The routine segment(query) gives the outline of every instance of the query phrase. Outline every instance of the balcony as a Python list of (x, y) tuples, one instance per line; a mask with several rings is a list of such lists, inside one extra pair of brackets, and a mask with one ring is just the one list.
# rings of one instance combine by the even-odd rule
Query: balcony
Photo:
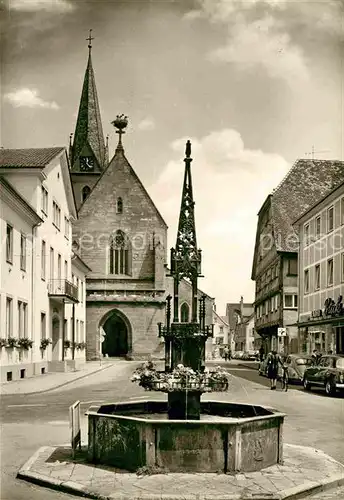
[(68, 303), (79, 303), (78, 296), (78, 287), (73, 284), (67, 280), (63, 279), (55, 279), (49, 281), (48, 286), (48, 296), (53, 299), (62, 300)]

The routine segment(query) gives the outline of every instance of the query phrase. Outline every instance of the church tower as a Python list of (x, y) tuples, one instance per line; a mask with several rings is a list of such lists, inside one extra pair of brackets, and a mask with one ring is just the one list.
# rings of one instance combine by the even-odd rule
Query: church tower
[(69, 156), (71, 168), (71, 174), (77, 208), (78, 210), (90, 193), (97, 181), (108, 164), (108, 144), (105, 145), (94, 73), (91, 54), (92, 48), (92, 29), (89, 34), (88, 43), (89, 55), (83, 85), (75, 131), (73, 140), (71, 135), (70, 139)]

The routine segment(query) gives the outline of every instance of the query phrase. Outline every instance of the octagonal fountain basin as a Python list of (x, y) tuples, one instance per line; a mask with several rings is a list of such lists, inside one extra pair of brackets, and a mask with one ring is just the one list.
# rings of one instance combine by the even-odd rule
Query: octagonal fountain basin
[(284, 414), (270, 408), (254, 405), (231, 403), (219, 401), (202, 401), (200, 420), (172, 420), (167, 418), (168, 401), (154, 400), (140, 401), (117, 403), (93, 407), (88, 410), (88, 460), (93, 463), (106, 464), (130, 471), (135, 471), (143, 466), (160, 467), (170, 472), (236, 472), (240, 471), (251, 472), (282, 462), (283, 445), (282, 438)]

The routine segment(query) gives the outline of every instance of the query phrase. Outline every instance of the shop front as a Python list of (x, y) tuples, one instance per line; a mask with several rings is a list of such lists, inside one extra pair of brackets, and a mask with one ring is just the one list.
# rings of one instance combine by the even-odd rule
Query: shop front
[(344, 354), (344, 307), (341, 295), (336, 301), (330, 298), (326, 299), (324, 305), (323, 309), (312, 311), (311, 316), (300, 320), (297, 324), (298, 328), (298, 335), (300, 352), (311, 354), (315, 349), (321, 353), (326, 354), (324, 353)]

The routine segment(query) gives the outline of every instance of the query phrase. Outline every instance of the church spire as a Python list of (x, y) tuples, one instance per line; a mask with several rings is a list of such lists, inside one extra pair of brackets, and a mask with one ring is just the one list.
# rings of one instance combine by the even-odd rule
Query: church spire
[(95, 170), (102, 171), (106, 166), (106, 151), (103, 132), (98, 98), (91, 55), (92, 49), (92, 29), (87, 37), (89, 53), (84, 79), (73, 143), (72, 150), (71, 167), (72, 171), (78, 171), (80, 167), (80, 157), (94, 158)]
[(171, 274), (174, 278), (175, 297), (174, 300), (174, 321), (178, 321), (178, 284), (182, 278), (186, 278), (191, 282), (193, 291), (192, 308), (192, 321), (197, 321), (197, 281), (199, 276), (201, 276), (201, 250), (197, 248), (195, 217), (194, 208), (195, 204), (193, 196), (191, 169), (191, 144), (189, 139), (186, 144), (185, 157), (185, 167), (183, 187), (181, 204), (177, 236), (175, 248), (171, 248)]

